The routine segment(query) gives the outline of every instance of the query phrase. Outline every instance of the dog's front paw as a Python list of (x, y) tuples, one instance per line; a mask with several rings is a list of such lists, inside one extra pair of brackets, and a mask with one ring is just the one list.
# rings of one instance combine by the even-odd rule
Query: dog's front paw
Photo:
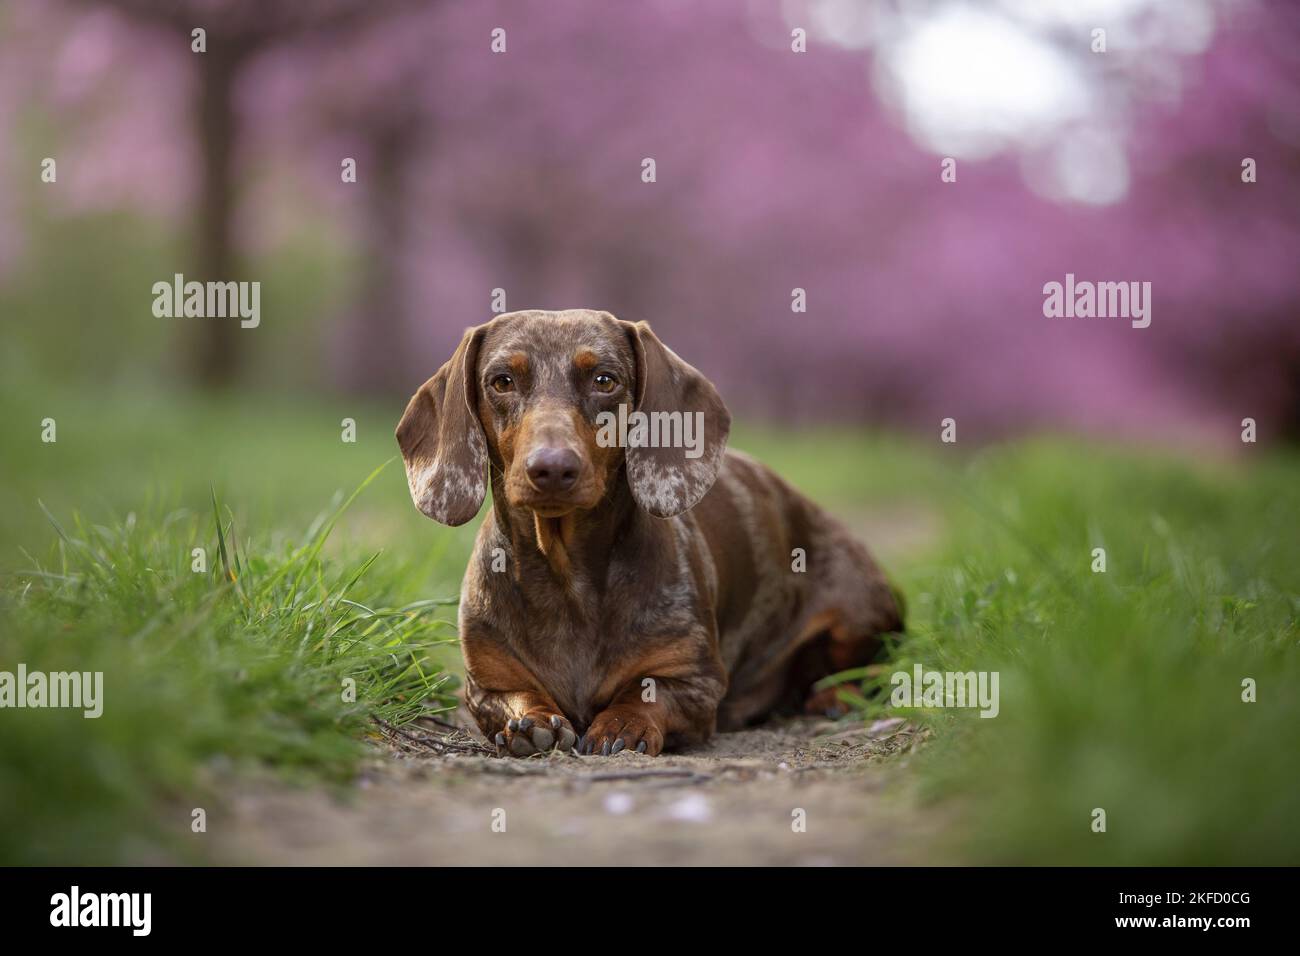
[(664, 736), (658, 725), (643, 708), (627, 705), (613, 705), (596, 716), (586, 733), (579, 742), (579, 753), (608, 756), (618, 753), (625, 749), (632, 750), (652, 756), (658, 755), (663, 750)]
[(524, 757), (547, 752), (554, 749), (567, 754), (574, 746), (578, 738), (569, 721), (561, 715), (534, 710), (519, 719), (511, 719), (503, 730), (495, 735), (494, 742), (500, 755), (510, 755)]

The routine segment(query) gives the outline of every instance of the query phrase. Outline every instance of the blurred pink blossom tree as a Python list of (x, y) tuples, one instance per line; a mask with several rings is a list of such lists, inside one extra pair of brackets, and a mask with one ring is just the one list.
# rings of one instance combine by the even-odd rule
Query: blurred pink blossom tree
[[(898, 105), (882, 103), (869, 77), (878, 52), (810, 40), (808, 53), (791, 52), (788, 20), (735, 3), (529, 6), (496, 2), (401, 7), (330, 32), (301, 30), (252, 49), (229, 94), (241, 138), (229, 161), (255, 184), (219, 201), (195, 181), (191, 111), (176, 93), (187, 68), (133, 22), (24, 3), (23, 32), (66, 51), (53, 61), (54, 92), (72, 83), (137, 83), (132, 100), (75, 111), (62, 95), (32, 94), (41, 107), (95, 125), (98, 149), (131, 156), (146, 123), (171, 131), (149, 137), (160, 196), (182, 193), (234, 216), (236, 242), (253, 251), (274, 232), (261, 198), (289, 183), (304, 188), (362, 253), (356, 298), (333, 317), (338, 374), (351, 385), (407, 392), (447, 356), (464, 326), (486, 320), (493, 289), (505, 289), (508, 308), (592, 306), (652, 322), (668, 342), (717, 379), (733, 406), (780, 417), (882, 421), (935, 429), (941, 416), (962, 417), (972, 438), (1038, 425), (1154, 430), (1226, 428), (1247, 414), (1300, 434), (1300, 292), (1293, 267), (1300, 249), (1300, 99), (1295, 61), (1300, 20), (1285, 3), (1253, 3), (1217, 23), (1209, 48), (1182, 61), (1176, 90), (1160, 95), (1139, 50), (1085, 63), (1106, 99), (1123, 90), (1134, 112), (1123, 143), (1129, 173), (1123, 198), (1099, 205), (1043, 197), (1033, 150), (958, 160), (958, 182), (940, 182), (940, 155), (918, 143)], [(1152, 282), (1152, 327), (1138, 330), (1121, 321), (1044, 319), (1042, 286), (1069, 273), (1081, 279)], [(125, 163), (116, 194), (133, 203), (134, 171)], [(340, 183), (341, 157), (358, 159), (358, 183)], [(1241, 182), (1242, 158), (1257, 160), (1258, 183)], [(67, 51), (68, 35), (85, 30), (87, 52)], [(791, 311), (793, 289), (806, 289), (807, 313)], [(657, 182), (641, 182), (641, 162), (655, 159)], [(493, 29), (506, 30), (506, 53), (491, 52)], [(50, 70), (28, 60), (19, 81)]]

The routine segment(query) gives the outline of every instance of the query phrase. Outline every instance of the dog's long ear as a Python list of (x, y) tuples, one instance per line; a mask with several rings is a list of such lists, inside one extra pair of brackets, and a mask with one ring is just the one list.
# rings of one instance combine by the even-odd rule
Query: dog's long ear
[(712, 486), (723, 458), (730, 427), (730, 415), (714, 386), (706, 377), (664, 345), (645, 322), (624, 323), (636, 354), (636, 410), (645, 413), (648, 422), (655, 413), (680, 413), (684, 436), (688, 428), (694, 447), (628, 447), (625, 455), (628, 478), (634, 499), (643, 509), (660, 518), (678, 515), (694, 506)]
[(404, 459), (412, 500), (423, 513), (441, 523), (457, 527), (475, 517), (485, 498), (488, 457), (485, 438), (476, 413), (478, 353), (484, 327), (467, 329), (453, 357), (413, 395), (397, 428), (396, 437)]

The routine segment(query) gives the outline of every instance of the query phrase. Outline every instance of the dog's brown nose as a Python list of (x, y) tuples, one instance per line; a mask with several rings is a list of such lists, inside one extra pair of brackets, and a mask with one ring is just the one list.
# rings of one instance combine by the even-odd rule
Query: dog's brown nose
[(576, 453), (566, 448), (560, 447), (543, 446), (532, 451), (525, 460), (526, 473), (531, 484), (539, 491), (545, 493), (557, 493), (569, 490), (577, 481), (581, 463)]

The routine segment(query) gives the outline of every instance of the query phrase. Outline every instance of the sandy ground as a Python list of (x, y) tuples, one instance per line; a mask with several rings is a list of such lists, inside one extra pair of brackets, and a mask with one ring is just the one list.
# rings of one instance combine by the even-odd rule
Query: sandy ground
[(494, 757), (474, 734), (437, 724), (378, 729), (375, 754), (355, 787), (345, 794), (247, 783), (227, 796), (227, 807), (209, 820), (217, 862), (310, 865), (610, 865), (893, 864), (927, 862), (924, 846), (934, 824), (896, 793), (905, 780), (909, 752), (921, 742), (921, 735), (900, 720), (879, 721), (873, 727), (802, 718), (715, 737), (707, 746), (654, 758), (626, 752), (608, 758), (559, 755), (522, 759)]

